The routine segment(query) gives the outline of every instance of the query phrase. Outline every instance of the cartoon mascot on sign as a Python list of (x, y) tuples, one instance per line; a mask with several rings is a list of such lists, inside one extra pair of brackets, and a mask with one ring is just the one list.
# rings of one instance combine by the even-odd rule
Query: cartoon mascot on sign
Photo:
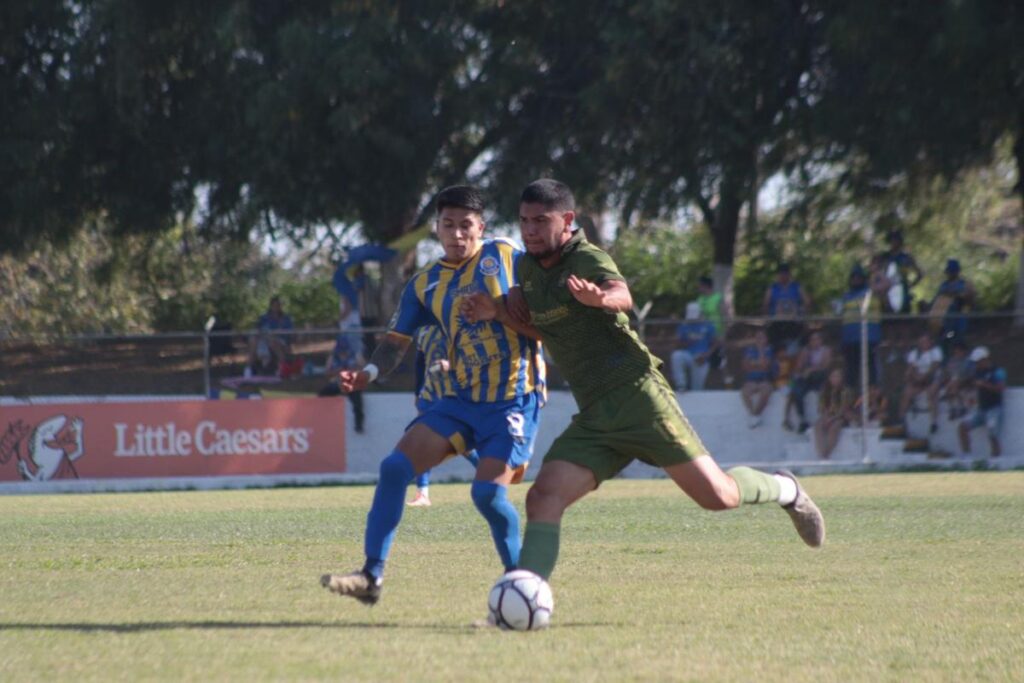
[(8, 424), (7, 430), (0, 439), (0, 465), (7, 463), (13, 455), (17, 457), (17, 468), (22, 479), (29, 481), (45, 481), (57, 478), (79, 478), (72, 462), (84, 454), (82, 420), (58, 414), (41, 422), (33, 430), (20, 420)]

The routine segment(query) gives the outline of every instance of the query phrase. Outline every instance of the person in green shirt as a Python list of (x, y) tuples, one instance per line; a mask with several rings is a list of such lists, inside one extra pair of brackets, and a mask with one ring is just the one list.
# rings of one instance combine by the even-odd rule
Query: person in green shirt
[(465, 298), (460, 310), (468, 320), (512, 319), (522, 327), (528, 325), (545, 346), (568, 383), (580, 411), (552, 445), (527, 496), (527, 525), (518, 566), (548, 579), (552, 573), (558, 556), (561, 521), (565, 510), (636, 459), (663, 469), (686, 494), (707, 510), (727, 510), (746, 504), (777, 502), (788, 512), (801, 538), (813, 548), (823, 544), (826, 528), (821, 512), (788, 470), (769, 474), (744, 466), (722, 472), (686, 419), (660, 369), (661, 361), (654, 357), (632, 329), (626, 314), (633, 306), (629, 287), (609, 255), (586, 240), (582, 230), (574, 230), (575, 201), (570, 188), (554, 179), (540, 179), (525, 187), (520, 199), (520, 230), (527, 253), (519, 262), (515, 286), (505, 299), (479, 295)]

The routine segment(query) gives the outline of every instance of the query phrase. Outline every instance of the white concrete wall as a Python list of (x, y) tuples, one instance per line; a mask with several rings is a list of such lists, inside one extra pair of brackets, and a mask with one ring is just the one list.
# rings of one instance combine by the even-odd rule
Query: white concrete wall
[[(786, 394), (779, 390), (772, 396), (760, 427), (749, 429), (746, 415), (738, 391), (707, 391), (677, 394), (681, 406), (710, 453), (721, 465), (752, 464), (767, 468), (795, 462), (805, 469), (828, 469), (860, 464), (859, 430), (847, 430), (830, 463), (817, 462), (809, 430), (804, 436), (785, 431), (781, 426)], [(366, 394), (366, 429), (364, 434), (354, 434), (349, 420), (348, 441), (348, 467), (350, 473), (375, 473), (380, 460), (391, 451), (405, 427), (416, 415), (411, 401), (406, 395)], [(568, 424), (577, 407), (568, 391), (552, 391), (547, 405), (542, 411), (541, 424), (528, 478), (535, 474), (548, 447)], [(1002, 440), (1004, 455), (997, 464), (1001, 467), (1024, 466), (1024, 388), (1007, 390)], [(889, 464), (920, 464), (921, 460), (892, 453), (893, 449), (902, 450), (899, 443), (883, 443), (881, 449), (874, 441), (878, 436), (877, 430), (867, 435), (876, 462), (895, 460)], [(436, 480), (471, 478), (473, 470), (463, 458), (456, 458), (435, 469)], [(935, 441), (936, 447), (957, 454), (955, 427), (940, 414), (940, 430)], [(975, 457), (988, 456), (988, 441), (981, 429), (972, 436)], [(657, 476), (658, 471), (640, 463), (633, 463), (623, 474), (633, 477)], [(916, 417), (911, 423), (911, 435), (915, 437)], [(808, 406), (816, 400), (813, 393), (808, 399)]]

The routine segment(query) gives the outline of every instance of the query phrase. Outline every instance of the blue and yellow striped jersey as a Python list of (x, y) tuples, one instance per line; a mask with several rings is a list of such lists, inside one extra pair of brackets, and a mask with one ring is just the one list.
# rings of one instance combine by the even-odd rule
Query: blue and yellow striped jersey
[(415, 342), (418, 353), (422, 355), (423, 372), (422, 383), (416, 397), (425, 401), (435, 401), (445, 396), (455, 396), (455, 390), (453, 381), (449, 372), (432, 372), (431, 368), (441, 361), (448, 359), (448, 341), (442, 329), (436, 325), (426, 325), (418, 328), (415, 335)]
[(405, 287), (398, 308), (389, 325), (389, 332), (411, 338), (419, 326), (432, 324), (439, 325), (447, 340), (447, 352), (456, 396), (475, 402), (491, 402), (507, 400), (536, 391), (544, 398), (544, 366), (539, 343), (493, 321), (470, 324), (457, 312), (461, 298), (474, 292), (486, 292), (493, 296), (505, 294), (514, 283), (515, 265), (524, 252), (506, 239), (485, 240), (476, 255), (459, 265), (440, 260), (416, 274)]

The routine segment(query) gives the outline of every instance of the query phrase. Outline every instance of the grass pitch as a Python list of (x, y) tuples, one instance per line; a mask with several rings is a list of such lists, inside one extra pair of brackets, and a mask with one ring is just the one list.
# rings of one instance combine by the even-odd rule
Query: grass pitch
[[(0, 677), (4, 680), (454, 680), (501, 681), (670, 680), (731, 681), (1024, 680), (1024, 472), (813, 477), (803, 481), (826, 515), (829, 535), (825, 548), (815, 552), (800, 543), (786, 515), (773, 504), (714, 514), (701, 511), (667, 481), (611, 481), (567, 513), (560, 562), (552, 581), (556, 606), (551, 630), (524, 634), (470, 629), (469, 623), (486, 615), (486, 593), (500, 572), (486, 527), (470, 503), (467, 485), (433, 486), (430, 509), (407, 509), (394, 550), (383, 599), (374, 609), (329, 594), (317, 584), (322, 571), (348, 571), (361, 565), (361, 535), (372, 487), (95, 495), (0, 497), (0, 549), (5, 567), (0, 584)], [(526, 487), (515, 487), (513, 497), (521, 507)]]

